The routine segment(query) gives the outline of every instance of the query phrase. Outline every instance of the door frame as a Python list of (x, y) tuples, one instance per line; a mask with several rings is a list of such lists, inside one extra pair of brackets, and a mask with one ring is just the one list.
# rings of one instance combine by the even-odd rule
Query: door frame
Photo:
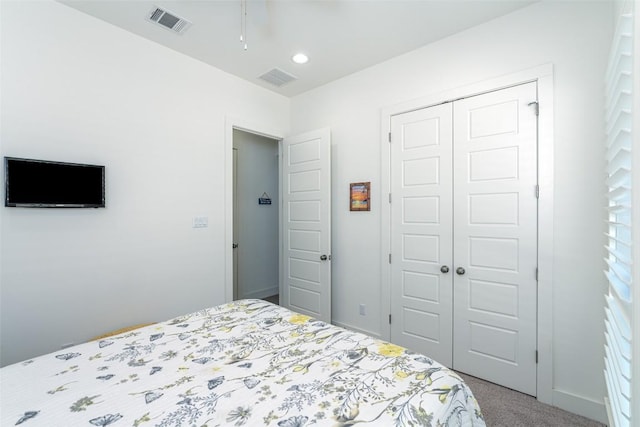
[(232, 277), (233, 283), (232, 298), (237, 298), (239, 293), (238, 284), (239, 258), (237, 248), (233, 248), (233, 246), (237, 244), (239, 219), (238, 210), (238, 196), (237, 192), (238, 182), (238, 157), (239, 153), (237, 148), (232, 148), (232, 172), (233, 170), (232, 197), (233, 202), (232, 221)]
[[(265, 124), (255, 123), (239, 118), (226, 116), (225, 119), (225, 138), (224, 142), (225, 168), (224, 191), (225, 195), (224, 206), (225, 228), (224, 245), (225, 267), (224, 282), (225, 302), (233, 302), (233, 186), (233, 129), (269, 138), (278, 141), (279, 150), (281, 149), (282, 141), (285, 133), (280, 130), (272, 128)], [(279, 231), (279, 289), (282, 285), (282, 239)], [(278, 222), (279, 230), (282, 230), (282, 215), (280, 208)], [(280, 164), (278, 168), (279, 180), (279, 186), (282, 183), (281, 170)], [(280, 195), (277, 202), (280, 207)]]
[[(498, 90), (529, 82), (537, 82), (539, 110), (538, 125), (538, 183), (539, 187), (538, 212), (538, 236), (537, 345), (539, 355), (536, 378), (537, 400), (552, 405), (553, 386), (552, 334), (553, 330), (552, 316), (553, 312), (552, 286), (553, 282), (553, 207), (554, 129), (553, 64), (546, 64), (537, 67), (429, 95), (382, 109), (381, 114), (380, 144), (381, 154), (381, 199), (386, 198), (391, 191), (390, 183), (391, 159), (389, 147), (391, 116), (437, 105), (442, 103)], [(381, 208), (381, 307), (390, 313), (391, 275), (389, 256), (391, 249), (391, 210), (390, 203), (382, 203)], [(380, 330), (383, 339), (390, 340), (390, 326), (387, 315), (382, 312)]]

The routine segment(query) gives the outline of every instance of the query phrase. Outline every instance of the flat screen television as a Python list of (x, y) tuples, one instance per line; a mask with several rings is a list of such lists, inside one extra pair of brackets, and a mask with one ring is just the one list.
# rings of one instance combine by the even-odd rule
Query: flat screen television
[(105, 167), (96, 165), (69, 163), (9, 157), (4, 157), (5, 175), (5, 206), (10, 207), (72, 208), (94, 208), (105, 207)]

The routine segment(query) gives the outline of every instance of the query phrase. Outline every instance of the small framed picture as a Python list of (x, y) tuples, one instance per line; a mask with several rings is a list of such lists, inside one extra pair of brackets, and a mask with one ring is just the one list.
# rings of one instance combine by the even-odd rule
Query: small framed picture
[(350, 183), (350, 211), (370, 211), (370, 182), (360, 182), (356, 183)]

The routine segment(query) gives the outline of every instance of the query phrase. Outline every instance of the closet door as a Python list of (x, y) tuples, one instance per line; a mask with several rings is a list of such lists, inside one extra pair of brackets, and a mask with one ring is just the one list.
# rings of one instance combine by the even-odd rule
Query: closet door
[(452, 121), (452, 107), (450, 103), (393, 116), (391, 120), (392, 139), (391, 144), (391, 278), (391, 341), (427, 355), (448, 366), (452, 364), (452, 274), (451, 268), (452, 246), (451, 236), (452, 224)]
[(454, 266), (452, 270), (454, 277), (454, 369), (530, 394), (536, 395), (537, 197), (537, 121), (535, 107), (527, 105), (537, 100), (536, 83), (531, 83), (460, 100), (454, 103)]

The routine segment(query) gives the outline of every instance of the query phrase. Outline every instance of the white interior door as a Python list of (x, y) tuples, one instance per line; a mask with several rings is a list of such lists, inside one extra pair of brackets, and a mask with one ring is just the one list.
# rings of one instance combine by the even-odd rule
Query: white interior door
[(280, 304), (295, 311), (306, 314), (327, 322), (331, 322), (331, 206), (330, 129), (323, 129), (285, 138), (282, 143), (282, 209), (283, 279)]
[(391, 265), (391, 315), (391, 338), (393, 342), (429, 356), (450, 367), (452, 362), (452, 272), (448, 271), (452, 265), (452, 105), (450, 103), (393, 116), (391, 120), (392, 139), (391, 144), (391, 186), (392, 194), (391, 217), (391, 251), (393, 259)]
[(453, 368), (532, 395), (536, 394), (537, 199), (537, 126), (536, 109), (528, 104), (537, 100), (536, 82), (459, 100), (454, 103), (454, 360)]

